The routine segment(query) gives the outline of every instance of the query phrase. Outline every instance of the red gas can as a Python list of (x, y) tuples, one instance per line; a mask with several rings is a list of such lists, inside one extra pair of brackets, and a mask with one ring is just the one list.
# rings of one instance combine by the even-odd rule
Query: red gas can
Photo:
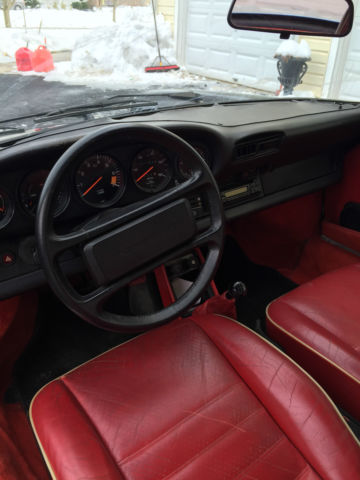
[(17, 68), (18, 71), (31, 71), (33, 67), (32, 66), (32, 60), (33, 52), (29, 49), (25, 47), (21, 47), (15, 52), (15, 56)]
[(32, 64), (34, 71), (39, 72), (48, 72), (54, 69), (53, 58), (49, 50), (44, 45), (40, 45), (35, 51), (32, 58)]

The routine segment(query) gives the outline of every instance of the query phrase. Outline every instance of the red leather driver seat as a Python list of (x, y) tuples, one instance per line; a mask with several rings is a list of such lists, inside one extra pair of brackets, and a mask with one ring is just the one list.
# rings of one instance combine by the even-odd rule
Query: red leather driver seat
[(285, 351), (318, 381), (336, 402), (360, 421), (360, 264), (355, 264), (331, 272), (321, 276), (295, 289), (271, 303), (267, 310), (267, 328), (269, 335), (283, 347)]
[(277, 349), (246, 328), (229, 319), (215, 315), (204, 315), (176, 321), (143, 335), (100, 356), (47, 385), (34, 398), (30, 411), (34, 431), (53, 477), (59, 480), (92, 479), (163, 480), (188, 479), (200, 480), (271, 479), (275, 480), (360, 479), (360, 451), (358, 443), (329, 399), (307, 374)]

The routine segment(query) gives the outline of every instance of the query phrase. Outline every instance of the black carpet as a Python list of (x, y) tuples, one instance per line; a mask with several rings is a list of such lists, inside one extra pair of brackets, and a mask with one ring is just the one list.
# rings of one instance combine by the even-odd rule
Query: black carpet
[(236, 281), (241, 281), (245, 283), (248, 291), (243, 314), (247, 315), (250, 310), (261, 320), (264, 328), (267, 305), (273, 300), (295, 288), (296, 284), (282, 275), (274, 269), (258, 265), (250, 261), (232, 237), (227, 237), (226, 239), (223, 258), (215, 279), (217, 285), (220, 292), (224, 292)]
[(120, 344), (134, 336), (134, 334), (115, 333), (99, 329), (83, 321), (66, 308), (49, 290), (40, 296), (40, 305), (36, 331), (29, 345), (15, 366), (14, 379), (13, 384), (7, 394), (7, 401), (20, 401), (27, 409), (36, 392), (47, 383), (70, 370), (113, 347)]

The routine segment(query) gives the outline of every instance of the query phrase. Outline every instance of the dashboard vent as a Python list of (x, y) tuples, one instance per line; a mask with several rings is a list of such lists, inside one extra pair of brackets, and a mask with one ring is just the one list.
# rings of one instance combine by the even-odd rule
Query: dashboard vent
[(253, 137), (249, 139), (238, 142), (235, 147), (235, 161), (241, 161), (245, 159), (253, 158), (278, 152), (282, 141), (284, 136), (284, 133), (274, 133), (272, 134)]

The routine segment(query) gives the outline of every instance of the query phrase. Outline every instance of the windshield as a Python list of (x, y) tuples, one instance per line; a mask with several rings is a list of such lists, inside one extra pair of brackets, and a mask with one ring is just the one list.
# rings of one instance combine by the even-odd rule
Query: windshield
[[(360, 99), (359, 15), (356, 7), (353, 32), (345, 39), (293, 36), (288, 40), (282, 40), (275, 34), (233, 30), (226, 22), (230, 2), (220, 2), (192, 0), (86, 0), (0, 0), (0, 134), (14, 132), (18, 128), (26, 130), (30, 128), (26, 118), (32, 118), (31, 128), (35, 131), (53, 125), (83, 121), (109, 115), (122, 116), (156, 111), (158, 109), (232, 101), (255, 101), (267, 99), (275, 100), (294, 97), (356, 101)], [(87, 106), (86, 115), (80, 109)]]

